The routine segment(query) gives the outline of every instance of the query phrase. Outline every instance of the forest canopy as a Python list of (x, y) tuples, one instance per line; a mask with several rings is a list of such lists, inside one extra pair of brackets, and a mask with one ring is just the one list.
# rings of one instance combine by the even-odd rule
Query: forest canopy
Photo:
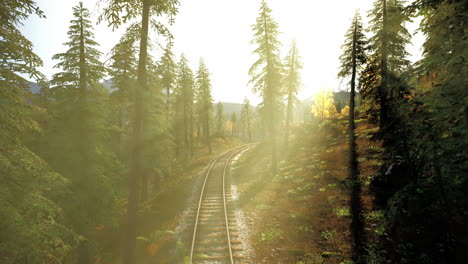
[[(103, 0), (95, 7), (89, 1), (65, 4), (71, 17), (45, 12), (59, 3), (32, 0), (4, 0), (0, 4), (0, 263), (199, 263), (216, 257), (192, 253), (207, 248), (195, 235), (206, 182), (208, 192), (221, 182), (228, 244), (219, 248), (228, 249), (231, 264), (236, 258), (255, 261), (239, 228), (252, 229), (243, 233), (258, 234), (251, 239), (262, 257), (263, 252), (269, 253), (262, 261), (279, 256), (290, 263), (463, 263), (467, 258), (467, 2), (458, 0), (368, 0), (369, 10), (348, 10), (345, 2), (338, 15), (346, 14), (349, 24), (306, 23), (301, 2), (255, 1), (245, 15), (234, 12), (247, 3), (202, 6), (202, 1)], [(61, 19), (63, 44), (42, 32), (38, 42), (30, 31), (32, 19)], [(228, 211), (236, 209), (259, 212), (256, 221), (230, 228), (229, 221), (242, 218)], [(279, 212), (271, 231), (255, 222), (269, 212)], [(193, 241), (179, 233), (181, 218), (190, 217)], [(329, 26), (333, 37), (335, 26), (341, 28), (339, 42), (315, 33)], [(234, 24), (221, 19), (224, 8), (231, 8), (236, 16)], [(40, 57), (41, 46), (61, 45), (59, 51)], [(191, 21), (197, 28), (193, 31), (181, 31), (177, 21)], [(421, 56), (416, 57), (410, 46), (418, 37), (422, 43)], [(193, 209), (193, 194), (201, 191), (198, 213), (184, 213)], [(298, 9), (289, 18), (282, 15), (279, 6)], [(329, 4), (317, 4), (317, 10), (327, 16)], [(307, 28), (307, 38), (288, 37)], [(325, 70), (332, 73), (332, 82), (323, 84)], [(287, 233), (280, 228), (303, 221)], [(200, 3), (200, 13), (184, 9)], [(237, 38), (238, 31), (246, 32), (246, 39)], [(262, 195), (272, 204), (260, 204)], [(408, 29), (415, 25), (419, 37)], [(278, 202), (270, 197), (288, 197)], [(302, 246), (286, 248), (288, 243)], [(222, 180), (208, 180), (218, 175)]]

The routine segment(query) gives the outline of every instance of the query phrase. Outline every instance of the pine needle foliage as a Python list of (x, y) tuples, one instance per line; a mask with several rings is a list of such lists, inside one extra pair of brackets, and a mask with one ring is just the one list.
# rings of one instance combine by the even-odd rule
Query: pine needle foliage
[(300, 71), (303, 67), (299, 53), (297, 46), (296, 40), (293, 40), (288, 54), (285, 59), (284, 67), (285, 75), (283, 83), (286, 89), (287, 97), (287, 106), (286, 121), (285, 142), (285, 146), (288, 146), (289, 139), (289, 135), (290, 123), (292, 122), (293, 108), (297, 100), (296, 96), (302, 84)]
[(103, 63), (98, 60), (103, 54), (97, 49), (98, 43), (94, 40), (94, 36), (92, 23), (89, 19), (90, 13), (88, 9), (84, 7), (81, 1), (77, 6), (73, 7), (73, 13), (74, 19), (70, 21), (71, 24), (67, 33), (69, 38), (69, 42), (63, 43), (70, 48), (64, 53), (55, 54), (52, 59), (61, 61), (54, 66), (64, 71), (54, 75), (51, 82), (53, 86), (58, 86), (62, 88), (80, 89), (81, 96), (87, 96), (88, 93), (93, 93), (92, 89), (95, 88), (97, 83), (104, 77), (106, 70)]
[(340, 72), (338, 73), (338, 77), (343, 78), (351, 77), (353, 73), (353, 68), (355, 63), (357, 73), (365, 65), (367, 57), (366, 53), (368, 49), (368, 43), (365, 35), (361, 16), (358, 10), (353, 18), (352, 23), (345, 36), (345, 43), (341, 46), (343, 53), (340, 57)]
[(134, 91), (136, 84), (136, 38), (130, 34), (124, 34), (119, 43), (114, 46), (110, 53), (110, 57), (108, 69), (114, 91), (110, 95), (110, 106), (112, 110), (110, 113), (110, 118), (115, 126), (116, 127), (114, 141), (113, 140), (115, 148), (113, 150), (123, 161), (126, 156), (124, 150), (127, 149), (130, 143), (130, 118), (132, 114), (134, 99)]
[(243, 131), (244, 136), (243, 139), (248, 142), (251, 142), (252, 138), (252, 114), (253, 116), (252, 110), (250, 104), (250, 102), (247, 97), (244, 100), (241, 112), (241, 120), (243, 128), (244, 133)]
[(172, 36), (164, 21), (157, 20), (165, 17), (171, 25), (174, 21), (174, 16), (178, 13), (179, 0), (164, 0), (160, 1), (150, 0), (106, 0), (106, 5), (99, 18), (98, 22), (107, 21), (109, 26), (116, 28), (134, 19), (141, 19), (141, 30), (137, 30), (140, 39), (137, 78), (137, 86), (135, 90), (135, 99), (132, 147), (132, 158), (130, 164), (130, 172), (127, 234), (126, 244), (124, 254), (124, 264), (130, 264), (135, 263), (135, 253), (137, 230), (136, 232), (139, 188), (138, 183), (140, 175), (143, 174), (143, 151), (142, 147), (145, 127), (144, 120), (146, 106), (143, 98), (144, 98), (149, 89), (148, 84), (148, 72), (147, 72), (149, 37), (150, 28), (167, 39), (172, 40)]
[(8, 0), (1, 2), (0, 7), (0, 160), (0, 262), (5, 264), (14, 263), (46, 263), (56, 259), (63, 260), (70, 251), (75, 242), (76, 237), (65, 223), (63, 212), (56, 200), (69, 191), (68, 182), (65, 178), (53, 171), (47, 163), (29, 148), (25, 144), (26, 134), (43, 132), (38, 123), (34, 118), (34, 114), (43, 110), (30, 103), (31, 96), (27, 80), (22, 76), (28, 76), (39, 81), (43, 79), (42, 74), (36, 69), (43, 64), (41, 60), (33, 51), (33, 44), (20, 32), (19, 27), (23, 21), (33, 14), (43, 18), (44, 14), (32, 0)]
[(177, 80), (175, 96), (176, 98), (176, 114), (177, 118), (176, 123), (176, 129), (179, 139), (175, 139), (181, 147), (180, 148), (182, 157), (186, 159), (191, 157), (193, 138), (193, 130), (194, 98), (195, 94), (194, 85), (194, 75), (188, 64), (187, 58), (182, 53), (177, 70)]
[(198, 70), (197, 69), (195, 82), (196, 82), (197, 97), (196, 99), (197, 109), (199, 120), (202, 124), (203, 130), (204, 135), (205, 133), (205, 139), (210, 155), (212, 151), (211, 149), (210, 130), (210, 125), (212, 120), (213, 104), (213, 100), (211, 94), (211, 85), (210, 74), (206, 65), (203, 59), (204, 58), (200, 58)]
[(166, 105), (167, 119), (170, 123), (173, 116), (174, 108), (173, 110), (174, 104), (174, 98), (170, 97), (174, 94), (175, 85), (176, 81), (176, 71), (177, 65), (174, 58), (174, 55), (169, 44), (165, 49), (163, 55), (160, 60), (159, 65), (159, 72), (161, 76), (161, 84), (163, 89), (166, 96), (166, 101), (165, 103)]
[[(375, 0), (373, 9), (369, 13), (370, 22), (369, 31), (373, 34), (369, 40), (372, 51), (368, 61), (368, 68), (363, 76), (361, 89), (363, 98), (379, 104), (380, 124), (381, 132), (384, 139), (384, 145), (387, 150), (392, 144), (393, 141), (400, 136), (390, 133), (398, 125), (399, 121), (395, 112), (398, 107), (399, 99), (402, 99), (406, 91), (406, 85), (402, 78), (402, 74), (409, 69), (410, 64), (407, 58), (408, 54), (405, 47), (409, 44), (411, 36), (405, 27), (406, 22), (411, 21), (404, 11), (404, 1), (398, 0)], [(372, 84), (369, 86), (364, 86), (367, 84)], [(371, 95), (377, 95), (375, 98)]]
[(117, 212), (116, 195), (113, 177), (120, 174), (120, 166), (107, 145), (110, 129), (107, 122), (109, 101), (108, 92), (100, 83), (105, 74), (106, 68), (100, 60), (101, 53), (95, 47), (99, 45), (94, 40), (93, 30), (88, 9), (81, 2), (73, 8), (73, 17), (68, 33), (69, 41), (63, 44), (69, 48), (66, 52), (54, 55), (53, 59), (60, 60), (55, 67), (63, 70), (54, 75), (51, 81), (50, 101), (48, 108), (52, 118), (45, 135), (42, 140), (42, 153), (55, 169), (70, 180), (72, 194), (63, 199), (63, 203), (67, 205), (65, 210), (68, 220), (82, 238), (78, 251), (78, 257), (80, 262), (87, 262), (95, 252), (88, 252), (89, 245), (95, 242), (91, 236), (96, 227), (100, 225), (112, 226)]
[(281, 109), (283, 92), (281, 83), (282, 77), (282, 70), (283, 66), (280, 57), (280, 43), (278, 39), (279, 31), (278, 23), (272, 18), (272, 11), (268, 6), (266, 1), (262, 1), (258, 16), (255, 23), (252, 27), (254, 34), (253, 40), (250, 42), (258, 47), (254, 51), (258, 58), (251, 67), (249, 71), (250, 82), (253, 86), (253, 91), (258, 94), (263, 98), (262, 105), (262, 110), (263, 118), (267, 126), (267, 130), (272, 148), (272, 169), (276, 174), (277, 168), (276, 135), (277, 119), (279, 116), (278, 110)]
[(466, 35), (467, 21), (467, 5), (461, 1), (440, 1), (423, 0), (412, 2), (406, 13), (415, 12), (424, 16), (419, 29), (427, 36), (423, 46), (424, 58), (415, 64), (415, 69), (409, 72), (412, 88), (406, 95), (397, 112), (404, 125), (397, 127), (400, 135), (404, 135), (397, 142), (400, 147), (393, 150), (393, 166), (397, 166), (398, 174), (391, 171), (386, 177), (393, 188), (386, 188), (388, 198), (386, 214), (391, 244), (384, 246), (391, 250), (388, 257), (393, 262), (399, 262), (403, 259), (409, 263), (462, 263), (467, 257), (467, 252), (459, 249), (467, 247), (465, 226), (467, 205), (465, 192), (468, 178), (466, 173), (467, 139), (467, 81), (466, 77), (467, 67), (467, 40)]
[(221, 137), (224, 137), (225, 134), (224, 129), (225, 121), (225, 117), (224, 106), (222, 102), (218, 102), (216, 105), (216, 117), (215, 115), (216, 131), (217, 135)]

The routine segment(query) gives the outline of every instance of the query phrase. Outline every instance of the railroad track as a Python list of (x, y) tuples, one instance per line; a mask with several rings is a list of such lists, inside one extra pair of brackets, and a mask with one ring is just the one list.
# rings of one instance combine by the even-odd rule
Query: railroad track
[(227, 177), (232, 159), (240, 152), (248, 148), (250, 146), (242, 146), (223, 154), (213, 161), (206, 174), (195, 213), (194, 226), (190, 254), (190, 264), (195, 263), (227, 263), (232, 264), (245, 263), (245, 255), (242, 254), (244, 249), (241, 246), (242, 242), (239, 239), (239, 234), (235, 216), (232, 210), (232, 197), (230, 191), (230, 179)]

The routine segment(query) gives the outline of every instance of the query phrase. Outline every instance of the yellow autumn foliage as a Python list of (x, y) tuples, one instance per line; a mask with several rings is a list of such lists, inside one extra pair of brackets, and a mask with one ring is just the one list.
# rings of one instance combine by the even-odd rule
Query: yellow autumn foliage
[(341, 113), (341, 115), (345, 116), (349, 116), (350, 110), (350, 108), (347, 104), (346, 106), (342, 108)]
[(326, 88), (321, 88), (314, 96), (314, 100), (312, 106), (312, 112), (315, 118), (322, 119), (333, 117), (337, 115), (337, 111), (335, 106), (334, 103), (333, 95), (332, 91), (330, 87), (324, 87)]

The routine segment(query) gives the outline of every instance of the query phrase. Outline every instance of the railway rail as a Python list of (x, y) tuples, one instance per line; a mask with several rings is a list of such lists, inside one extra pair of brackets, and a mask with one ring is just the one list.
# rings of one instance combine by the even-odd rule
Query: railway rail
[(214, 160), (208, 169), (200, 193), (200, 197), (196, 206), (195, 218), (190, 253), (190, 264), (195, 263), (227, 263), (232, 264), (245, 263), (245, 257), (242, 253), (244, 249), (242, 248), (235, 216), (232, 209), (232, 196), (230, 192), (230, 179), (227, 175), (233, 158), (239, 153), (249, 148), (250, 144), (232, 150), (225, 153)]

